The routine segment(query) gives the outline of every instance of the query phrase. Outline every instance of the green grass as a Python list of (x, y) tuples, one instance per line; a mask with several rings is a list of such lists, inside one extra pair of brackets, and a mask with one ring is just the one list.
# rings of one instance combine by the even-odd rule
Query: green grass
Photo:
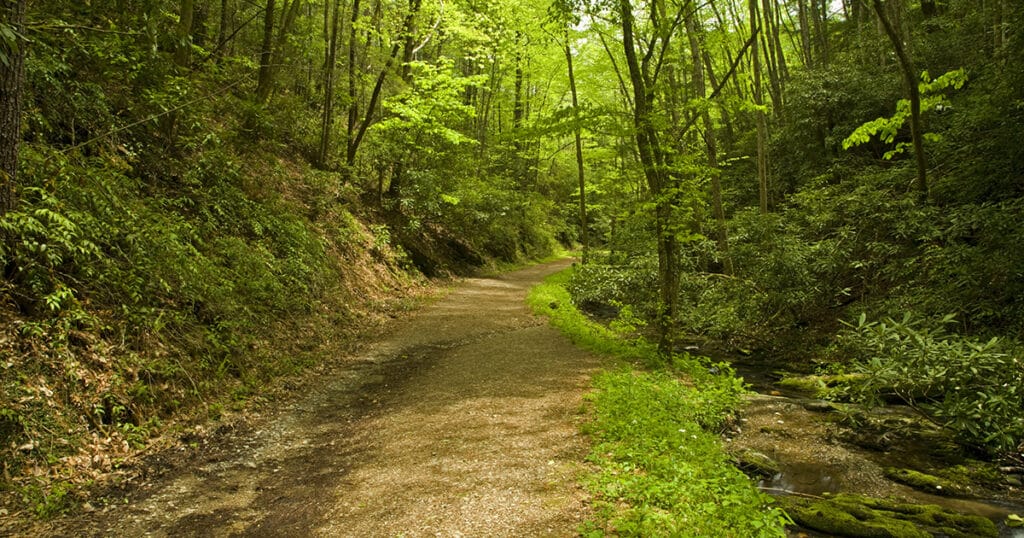
[(593, 497), (594, 516), (581, 527), (584, 536), (675, 536), (755, 537), (784, 536), (783, 525), (789, 520), (752, 482), (729, 462), (716, 433), (742, 400), (743, 384), (726, 364), (713, 365), (705, 358), (682, 355), (667, 358), (659, 357), (654, 346), (642, 340), (628, 339), (586, 317), (574, 307), (564, 285), (572, 269), (551, 276), (531, 291), (527, 300), (536, 312), (550, 316), (552, 324), (585, 349), (617, 359), (620, 365), (594, 376), (595, 391), (587, 397), (592, 404), (591, 417), (584, 429), (594, 441), (589, 459), (594, 469), (584, 480)]

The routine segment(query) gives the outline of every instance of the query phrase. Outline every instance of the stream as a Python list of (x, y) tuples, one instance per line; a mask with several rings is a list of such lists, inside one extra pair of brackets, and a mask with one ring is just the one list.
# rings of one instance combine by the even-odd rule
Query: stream
[[(923, 492), (892, 480), (886, 476), (885, 468), (941, 469), (954, 466), (964, 461), (963, 456), (925, 439), (874, 432), (866, 433), (844, 424), (831, 404), (796, 391), (783, 389), (776, 384), (780, 377), (779, 362), (759, 360), (755, 357), (728, 357), (728, 361), (754, 390), (736, 428), (725, 437), (728, 450), (760, 453), (777, 464), (778, 472), (760, 481), (759, 486), (771, 495), (820, 496), (824, 494), (852, 493), (918, 504), (933, 504), (959, 513), (984, 516), (997, 524), (1000, 538), (1024, 538), (1024, 528), (1009, 528), (1004, 523), (1009, 514), (1024, 515), (1024, 491), (1008, 484), (990, 484), (995, 487), (978, 487), (957, 495), (941, 495)], [(870, 412), (886, 424), (913, 424), (914, 414), (908, 407), (887, 406)], [(794, 529), (789, 536), (829, 536), (804, 529)]]

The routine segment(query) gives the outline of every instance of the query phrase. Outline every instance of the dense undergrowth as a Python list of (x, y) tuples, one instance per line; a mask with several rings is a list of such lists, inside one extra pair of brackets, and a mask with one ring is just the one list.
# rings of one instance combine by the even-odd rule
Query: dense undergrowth
[[(4, 490), (42, 517), (70, 508), (78, 487), (113, 477), (126, 460), (174, 425), (191, 418), (210, 418), (261, 393), (279, 377), (294, 374), (321, 359), (315, 352), (327, 341), (346, 338), (395, 305), (420, 282), (399, 251), (339, 202), (334, 178), (280, 158), (267, 159), (221, 147), (194, 155), (185, 175), (154, 182), (139, 179), (120, 155), (72, 159), (45, 145), (32, 145), (23, 152), (26, 162), (21, 206), (0, 219), (0, 225), (13, 240), (1, 253), (8, 271), (4, 286), (2, 353), (3, 383), (0, 444), (5, 464)], [(292, 342), (275, 338), (275, 332), (299, 335)]]
[(589, 319), (575, 307), (565, 286), (573, 270), (551, 276), (531, 291), (528, 300), (535, 310), (550, 317), (552, 323), (582, 347), (617, 359), (620, 365), (597, 375), (594, 380), (595, 391), (588, 396), (592, 418), (584, 429), (594, 440), (589, 458), (593, 471), (585, 480), (594, 498), (595, 517), (580, 529), (584, 536), (603, 536), (610, 533), (619, 536), (784, 536), (783, 525), (787, 520), (781, 511), (770, 506), (767, 496), (759, 492), (749, 478), (733, 466), (721, 447), (719, 432), (741, 403), (743, 384), (728, 366), (684, 353), (665, 360), (647, 341), (630, 336), (631, 326), (610, 329)]
[[(895, 122), (886, 138), (861, 136), (862, 145), (846, 148), (842, 142), (864, 125), (886, 123), (901, 98), (895, 70), (879, 70), (871, 54), (887, 50), (885, 43), (843, 42), (830, 64), (793, 73), (769, 145), (773, 183), (769, 211), (759, 211), (751, 184), (755, 174), (753, 137), (734, 141), (728, 165), (722, 167), (728, 250), (715, 243), (712, 222), (690, 227), (682, 234), (676, 316), (670, 321), (675, 341), (707, 343), (713, 348), (745, 350), (833, 373), (854, 372), (856, 381), (835, 394), (864, 402), (903, 401), (954, 432), (963, 443), (997, 458), (1024, 459), (1024, 427), (1018, 415), (1024, 403), (1024, 301), (1024, 248), (1024, 162), (1019, 141), (1024, 131), (1024, 89), (1020, 72), (1005, 67), (1024, 59), (1024, 37), (1018, 29), (1007, 32), (1006, 46), (990, 58), (977, 53), (985, 47), (955, 49), (945, 46), (953, 39), (981, 42), (985, 29), (971, 25), (972, 5), (953, 2), (937, 19), (914, 19), (922, 28), (913, 34), (916, 59), (934, 73), (954, 73), (965, 78), (964, 86), (931, 88), (927, 72), (921, 74), (925, 95), (935, 100), (925, 112), (929, 192), (913, 189), (914, 161), (907, 152), (908, 126)], [(642, 213), (623, 205), (606, 243), (607, 251), (576, 272), (568, 285), (576, 302), (591, 313), (611, 320), (623, 313), (654, 325), (663, 307), (658, 292), (658, 251)], [(932, 31), (940, 20), (961, 32)]]

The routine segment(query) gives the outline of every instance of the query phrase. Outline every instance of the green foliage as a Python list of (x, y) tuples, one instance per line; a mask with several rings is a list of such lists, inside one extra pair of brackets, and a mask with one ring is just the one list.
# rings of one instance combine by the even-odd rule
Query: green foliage
[(780, 510), (769, 507), (768, 498), (754, 487), (721, 450), (714, 428), (723, 418), (723, 412), (736, 406), (740, 392), (739, 386), (730, 382), (689, 385), (666, 373), (643, 373), (628, 371), (612, 371), (597, 376), (594, 381), (597, 391), (590, 396), (594, 406), (594, 422), (586, 427), (596, 441), (590, 458), (600, 469), (589, 481), (589, 486), (596, 496), (595, 504), (599, 521), (592, 529), (593, 535), (609, 532), (623, 536), (782, 536), (786, 519)]
[(547, 277), (543, 283), (531, 289), (527, 301), (536, 313), (550, 316), (552, 324), (570, 337), (575, 344), (592, 351), (616, 356), (624, 359), (642, 361), (658, 361), (654, 347), (641, 339), (628, 339), (602, 325), (593, 321), (573, 306), (572, 297), (566, 288), (570, 281), (581, 268), (563, 271)]
[(72, 507), (71, 500), (72, 484), (65, 482), (61, 482), (54, 484), (47, 485), (35, 484), (26, 485), (20, 488), (20, 493), (23, 503), (27, 506), (39, 517), (45, 519), (56, 517), (69, 511)]
[(923, 412), (952, 431), (963, 441), (997, 453), (1014, 450), (1024, 438), (1024, 419), (1019, 412), (1024, 402), (1024, 372), (1020, 348), (997, 338), (981, 341), (946, 332), (944, 325), (953, 323), (953, 316), (947, 316), (938, 324), (931, 326), (907, 313), (901, 320), (886, 319), (880, 322), (869, 321), (863, 315), (839, 336), (841, 349), (858, 360), (851, 367), (853, 372), (865, 374), (858, 381), (846, 387), (845, 393), (862, 403), (877, 404), (886, 395), (894, 395)]
[(657, 299), (656, 293), (657, 285), (656, 260), (646, 257), (633, 259), (630, 265), (612, 265), (593, 263), (579, 266), (572, 274), (566, 285), (574, 304), (586, 311), (598, 310), (602, 307), (619, 303), (636, 309), (636, 313), (648, 318), (655, 312)]
[(619, 358), (662, 367), (661, 371), (645, 372), (623, 369), (601, 373), (593, 380), (597, 390), (588, 397), (593, 405), (594, 420), (585, 427), (596, 441), (589, 458), (599, 469), (587, 479), (589, 488), (595, 493), (596, 520), (586, 523), (581, 530), (585, 536), (600, 536), (609, 533), (625, 536), (783, 536), (784, 515), (735, 468), (721, 449), (717, 432), (742, 400), (743, 383), (726, 364), (712, 364), (706, 359), (682, 354), (667, 360), (658, 357), (655, 347), (641, 340), (631, 341), (589, 319), (572, 306), (566, 286), (577, 270), (550, 275), (544, 283), (532, 289), (527, 300), (537, 312), (550, 316), (553, 324), (584, 348)]
[[(911, 115), (910, 100), (902, 99), (897, 102), (896, 111), (890, 118), (881, 117), (860, 126), (843, 141), (843, 150), (869, 142), (872, 136), (876, 135), (887, 144), (893, 144), (900, 128), (907, 122)], [(942, 92), (949, 88), (960, 90), (967, 81), (965, 69), (959, 69), (944, 74), (933, 81), (926, 70), (922, 73), (919, 88), (921, 97), (920, 106), (922, 113), (933, 110), (941, 111), (950, 106), (950, 102)], [(902, 141), (893, 149), (884, 154), (884, 158), (888, 160), (902, 153), (912, 145)], [(924, 133), (925, 139), (935, 143), (940, 137), (934, 133)]]

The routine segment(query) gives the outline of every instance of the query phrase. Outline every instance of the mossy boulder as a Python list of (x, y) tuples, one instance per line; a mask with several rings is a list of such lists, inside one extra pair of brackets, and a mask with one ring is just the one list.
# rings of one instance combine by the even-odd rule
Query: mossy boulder
[(933, 494), (945, 496), (966, 496), (971, 494), (969, 485), (912, 469), (888, 467), (884, 469), (885, 476), (892, 480), (906, 485), (918, 490)]
[(853, 384), (863, 378), (864, 374), (838, 374), (834, 375), (812, 375), (793, 377), (785, 377), (776, 383), (781, 388), (799, 392), (810, 395), (817, 398), (824, 398), (831, 395), (833, 389), (839, 386)]
[(739, 469), (752, 478), (769, 478), (773, 477), (781, 472), (779, 464), (763, 453), (749, 449), (743, 449), (731, 454), (734, 463)]
[(783, 497), (779, 499), (786, 511), (796, 523), (809, 529), (838, 536), (857, 538), (931, 538), (938, 535), (953, 538), (995, 538), (999, 535), (996, 525), (984, 517), (959, 514), (934, 505), (907, 504), (853, 494), (840, 494), (822, 499)]

